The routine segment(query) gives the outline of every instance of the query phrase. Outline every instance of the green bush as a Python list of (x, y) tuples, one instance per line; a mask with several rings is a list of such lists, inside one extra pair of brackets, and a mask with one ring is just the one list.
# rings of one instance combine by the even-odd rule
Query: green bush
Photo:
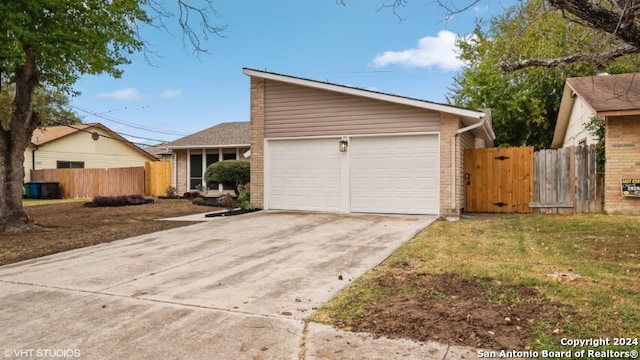
[(238, 196), (238, 200), (240, 203), (240, 208), (245, 210), (251, 208), (250, 201), (250, 190), (248, 189), (243, 189)]
[(237, 160), (225, 160), (214, 163), (207, 168), (205, 174), (205, 179), (207, 183), (211, 183), (216, 182), (234, 186), (236, 195), (239, 195), (241, 188), (250, 181), (250, 165), (248, 162)]
[(147, 203), (153, 201), (146, 199), (143, 195), (137, 194), (132, 195), (114, 196), (104, 197), (106, 196), (95, 196), (91, 204), (92, 206), (99, 207), (123, 206), (130, 205), (135, 205)]

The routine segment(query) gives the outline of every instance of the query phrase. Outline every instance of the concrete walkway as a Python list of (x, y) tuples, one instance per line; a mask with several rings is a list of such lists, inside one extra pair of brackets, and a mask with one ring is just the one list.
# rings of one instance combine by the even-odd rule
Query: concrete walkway
[(418, 216), (344, 215), (276, 212), (260, 212), (229, 218), (207, 218), (203, 223), (75, 250), (0, 267), (0, 342), (4, 358), (163, 359), (450, 359), (475, 358), (475, 351), (432, 343), (373, 339), (370, 335), (348, 333), (305, 321), (316, 308), (330, 299), (354, 279), (375, 266), (399, 246), (433, 221), (434, 217)]

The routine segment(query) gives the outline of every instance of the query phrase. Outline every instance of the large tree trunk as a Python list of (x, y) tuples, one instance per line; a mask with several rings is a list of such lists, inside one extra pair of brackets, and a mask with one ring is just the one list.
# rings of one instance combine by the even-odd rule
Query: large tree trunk
[(26, 60), (25, 65), (15, 71), (16, 92), (10, 121), (2, 121), (0, 128), (0, 191), (0, 232), (20, 232), (36, 228), (35, 224), (31, 221), (23, 210), (22, 203), (24, 172), (24, 153), (34, 130), (39, 124), (39, 117), (33, 111), (32, 103), (34, 90), (38, 82), (32, 49), (26, 49)]

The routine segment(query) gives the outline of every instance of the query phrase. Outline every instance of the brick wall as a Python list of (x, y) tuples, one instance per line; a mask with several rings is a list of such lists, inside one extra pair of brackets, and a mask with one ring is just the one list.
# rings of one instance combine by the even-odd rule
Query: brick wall
[(177, 194), (181, 195), (188, 191), (187, 186), (188, 181), (187, 172), (187, 150), (174, 150), (176, 157), (176, 168), (177, 174), (175, 178), (176, 180), (176, 184)]
[(460, 123), (457, 116), (443, 113), (441, 113), (440, 128), (440, 216), (456, 216), (460, 214), (460, 207), (452, 207), (453, 182), (452, 175), (452, 148), (453, 136), (458, 129)]
[(606, 150), (605, 189), (604, 210), (610, 214), (629, 214), (640, 215), (640, 197), (625, 197), (621, 195), (620, 184), (620, 178), (640, 178), (640, 116), (623, 116), (621, 117), (610, 117), (606, 119)]
[(264, 79), (252, 77), (251, 80), (250, 111), (251, 121), (251, 155), (250, 159), (251, 165), (251, 181), (250, 185), (251, 199), (251, 203), (253, 207), (264, 208), (264, 131), (265, 109), (265, 83)]

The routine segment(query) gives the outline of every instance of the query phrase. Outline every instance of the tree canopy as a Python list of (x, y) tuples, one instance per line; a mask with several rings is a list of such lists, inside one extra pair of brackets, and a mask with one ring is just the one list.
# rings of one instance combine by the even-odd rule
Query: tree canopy
[[(570, 53), (552, 57), (531, 57), (501, 61), (499, 66), (506, 71), (512, 71), (534, 66), (541, 67), (560, 67), (577, 62), (608, 63), (624, 55), (640, 53), (640, 7), (637, 0), (545, 0), (537, 2), (538, 13), (545, 14), (556, 12), (569, 22), (583, 27), (598, 32), (602, 38), (606, 38), (610, 46), (603, 48), (595, 48), (575, 49)], [(445, 11), (444, 19), (448, 19), (457, 14), (467, 11), (485, 0), (437, 0), (433, 2)], [(400, 18), (399, 9), (409, 4), (410, 0), (382, 0), (379, 9), (388, 9)], [(523, 7), (530, 7), (530, 2), (526, 0), (518, 0)], [(338, 4), (346, 5), (347, 0), (336, 0)], [(542, 32), (539, 36), (546, 36)]]
[(633, 71), (640, 65), (638, 56), (628, 56), (606, 63), (578, 62), (554, 68), (534, 67), (525, 68), (516, 72), (505, 72), (501, 67), (503, 63), (532, 58), (551, 58), (578, 51), (594, 51), (610, 49), (616, 46), (608, 41), (607, 35), (567, 20), (559, 11), (542, 12), (541, 0), (532, 0), (521, 6), (515, 6), (493, 19), (487, 24), (479, 23), (471, 35), (459, 41), (460, 55), (466, 65), (455, 77), (447, 98), (450, 103), (469, 108), (491, 108), (498, 145), (509, 146), (531, 145), (537, 148), (547, 148), (552, 138), (565, 79), (569, 77), (592, 75), (602, 71), (613, 73)]
[[(70, 99), (66, 94), (39, 85), (34, 91), (34, 102), (33, 104), (34, 110), (40, 114), (42, 126), (77, 123), (81, 122), (81, 118), (76, 112), (72, 110), (69, 103)], [(14, 101), (15, 91), (15, 84), (11, 83), (4, 86), (0, 89), (0, 118), (7, 119), (11, 117), (12, 105)]]
[[(146, 24), (163, 27), (163, 20), (173, 15), (166, 11), (161, 1), (152, 0), (13, 0), (0, 2), (0, 93), (11, 83), (13, 92), (10, 116), (0, 116), (0, 188), (3, 192), (0, 202), (0, 232), (23, 231), (34, 227), (32, 222), (24, 212), (21, 201), (22, 191), (24, 151), (35, 128), (47, 122), (46, 114), (55, 109), (36, 106), (37, 88), (41, 85), (54, 92), (48, 94), (73, 94), (73, 85), (82, 74), (106, 74), (118, 77), (122, 72), (120, 66), (129, 63), (129, 55), (143, 49), (145, 44), (139, 34), (140, 26)], [(212, 0), (202, 0), (197, 7), (187, 0), (176, 0), (179, 11), (178, 20), (186, 37), (197, 52), (205, 50), (199, 40), (211, 33), (217, 34), (224, 29), (210, 25), (207, 18), (214, 12)], [(69, 116), (58, 112), (57, 116)]]

